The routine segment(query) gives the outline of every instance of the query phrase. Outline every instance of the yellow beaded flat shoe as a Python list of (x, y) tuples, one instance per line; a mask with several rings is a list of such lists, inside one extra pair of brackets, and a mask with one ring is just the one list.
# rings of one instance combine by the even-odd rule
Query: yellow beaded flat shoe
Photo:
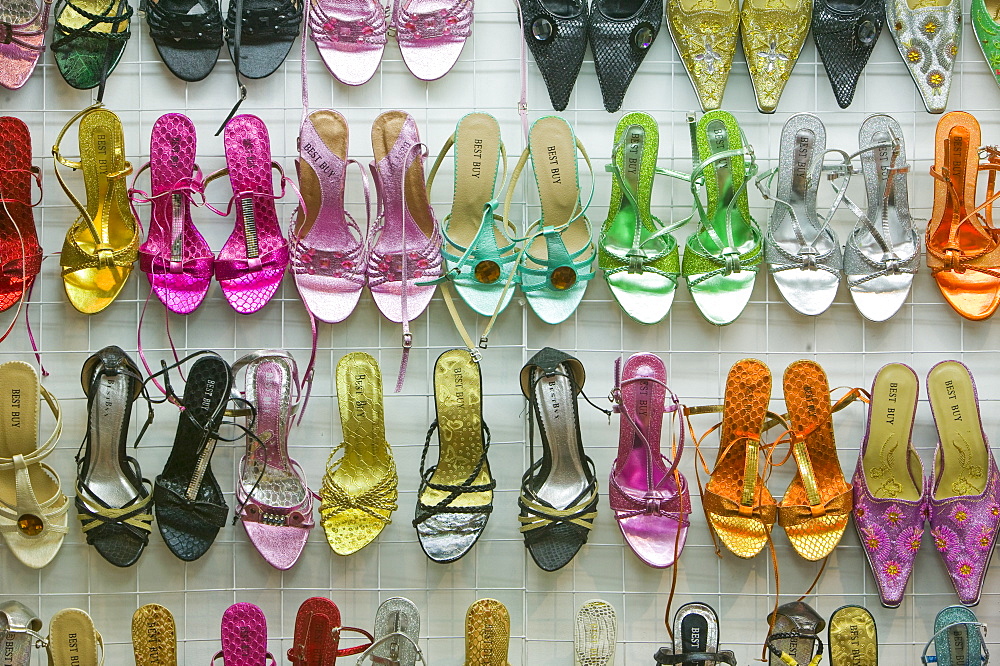
[[(382, 383), (380, 370), (375, 358), (365, 352), (352, 352), (341, 358), (336, 369), (336, 387), (344, 440), (331, 454), (320, 492), (320, 512), (322, 524), (332, 551), (340, 555), (349, 555), (358, 551), (373, 541), (390, 521), (396, 507), (398, 479), (392, 452), (385, 436)], [(338, 460), (333, 459), (340, 452), (344, 453)]]
[(666, 11), (671, 36), (704, 111), (720, 108), (736, 48), (740, 19), (738, 0), (667, 0)]
[(811, 23), (813, 0), (745, 0), (741, 15), (741, 30), (743, 47), (755, 93), (758, 108), (761, 113), (773, 113), (806, 39)]
[[(79, 216), (67, 232), (60, 259), (65, 290), (70, 303), (83, 314), (96, 314), (112, 303), (125, 285), (137, 257), (140, 231), (129, 205), (126, 178), (132, 171), (132, 167), (125, 157), (123, 128), (118, 115), (95, 104), (74, 115), (60, 131), (52, 150), (56, 163), (82, 172), (86, 190), (86, 207), (71, 191), (56, 168), (56, 178), (69, 199), (79, 212)], [(66, 132), (78, 120), (79, 128), (80, 162), (74, 162), (61, 157), (59, 146)]]

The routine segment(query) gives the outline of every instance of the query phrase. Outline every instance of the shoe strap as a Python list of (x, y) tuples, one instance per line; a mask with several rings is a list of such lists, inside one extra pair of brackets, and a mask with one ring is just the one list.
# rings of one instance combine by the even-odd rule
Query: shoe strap
[(792, 657), (775, 646), (773, 642), (777, 640), (797, 638), (795, 639), (810, 639), (814, 641), (815, 653), (808, 662), (808, 666), (818, 666), (822, 658), (824, 645), (818, 633), (807, 633), (793, 631), (789, 632), (783, 632), (773, 633), (768, 636), (766, 642), (766, 648), (772, 655), (789, 666), (800, 666), (799, 662)]
[(0, 471), (8, 471), (19, 468), (23, 465), (29, 465), (38, 463), (47, 457), (55, 448), (62, 434), (63, 422), (61, 407), (58, 398), (39, 383), (40, 394), (48, 406), (55, 420), (55, 424), (52, 432), (44, 444), (26, 455), (9, 458), (0, 457)]
[[(42, 0), (37, 13), (28, 21), (21, 24), (12, 24), (4, 23), (0, 24), (0, 43), (12, 43), (29, 50), (43, 53), (46, 48), (44, 44), (33, 44), (22, 39), (28, 37), (44, 37), (47, 30), (53, 0)], [(33, 27), (36, 23), (40, 23), (37, 28)]]
[(518, 500), (523, 515), (518, 515), (518, 520), (521, 524), (519, 531), (524, 534), (562, 524), (582, 527), (588, 530), (593, 530), (593, 522), (597, 516), (598, 486), (594, 464), (590, 457), (584, 457), (591, 480), (570, 506), (563, 509), (557, 509), (541, 501), (530, 489), (530, 483), (543, 464), (543, 460), (536, 461), (525, 473), (522, 478), (522, 485)]
[[(11, 278), (20, 278), (22, 290), (17, 309), (6, 329), (0, 336), (0, 343), (7, 339), (14, 328), (19, 317), (21, 310), (26, 308), (31, 289), (24, 288), (30, 277), (34, 277), (40, 272), (41, 263), (44, 259), (40, 249), (38, 254), (28, 255), (25, 245), (25, 239), (20, 228), (7, 206), (8, 203), (17, 203), (34, 208), (41, 202), (43, 193), (40, 169), (36, 165), (27, 170), (23, 169), (2, 169), (8, 173), (28, 173), (34, 178), (39, 190), (39, 200), (33, 203), (21, 201), (16, 199), (0, 198), (0, 205), (10, 220), (18, 237), (18, 245), (20, 249), (20, 257), (13, 259), (5, 264), (0, 265), (0, 275), (7, 276)], [(33, 348), (35, 347), (34, 340), (26, 315), (26, 323)], [(43, 367), (43, 376), (47, 375)], [(31, 288), (35, 285), (32, 281)]]
[(672, 404), (668, 405), (664, 401), (663, 413), (671, 415), (678, 425), (678, 435), (676, 440), (671, 443), (671, 459), (660, 452), (660, 457), (665, 464), (666, 472), (665, 478), (671, 475), (676, 468), (682, 456), (685, 443), (685, 425), (683, 416), (687, 407), (680, 403), (677, 395), (661, 380), (651, 377), (637, 377), (621, 380), (620, 375), (621, 358), (617, 357), (615, 364), (615, 384), (614, 388), (609, 396), (609, 400), (613, 403), (612, 412), (619, 414), (629, 422), (635, 436), (643, 442), (647, 455), (647, 488), (651, 491), (656, 489), (652, 479), (653, 463), (651, 443), (639, 426), (639, 420), (630, 407), (623, 402), (621, 391), (622, 386), (635, 382), (652, 382), (663, 387), (670, 398)]
[(140, 0), (140, 15), (145, 15), (149, 27), (150, 35), (154, 40), (164, 39), (182, 46), (186, 44), (214, 48), (221, 47), (224, 41), (222, 35), (223, 21), (218, 2), (206, 2), (198, 5), (206, 10), (200, 14), (191, 14), (173, 11), (167, 7), (167, 3), (160, 0)]
[[(883, 172), (879, 166), (876, 173), (878, 190), (875, 194), (878, 206), (875, 212), (880, 225), (876, 224), (849, 196), (845, 195), (843, 201), (858, 219), (859, 224), (852, 233), (857, 234), (863, 228), (869, 232), (885, 256), (894, 255), (892, 234), (888, 222), (888, 213), (894, 193), (895, 176), (909, 173), (911, 167), (907, 164), (896, 166), (902, 152), (902, 140), (889, 127), (890, 141), (875, 143), (848, 156), (849, 161), (868, 153), (874, 153), (879, 150), (888, 148), (892, 150), (887, 169)], [(837, 178), (841, 174), (835, 172), (832, 178)]]
[[(106, 524), (118, 524), (145, 541), (152, 530), (153, 515), (152, 510), (153, 493), (148, 487), (145, 496), (138, 495), (121, 507), (111, 507), (92, 492), (82, 480), (78, 480), (77, 505), (78, 515), (83, 533), (89, 537), (88, 532)], [(126, 458), (134, 470), (139, 466), (133, 458)], [(151, 485), (148, 480), (142, 479), (141, 483), (147, 487)]]
[[(513, 0), (517, 12), (520, 34), (520, 96), (518, 104), (518, 111), (521, 121), (523, 133), (526, 145), (528, 143), (530, 131), (527, 115), (528, 108), (527, 91), (528, 87), (527, 82), (527, 46), (526, 37), (524, 31), (524, 22), (523, 11), (519, 0)], [(516, 177), (511, 181), (511, 186), (516, 181)]]
[[(380, 513), (376, 509), (392, 514), (398, 507), (396, 500), (398, 477), (394, 461), (390, 453), (388, 453), (388, 463), (379, 479), (362, 493), (352, 495), (340, 484), (336, 482), (335, 475), (343, 463), (344, 457), (332, 462), (328, 463), (320, 491), (321, 505), (320, 511), (325, 520), (328, 516), (339, 514), (350, 509), (357, 509), (384, 524), (390, 524), (392, 519)], [(330, 453), (330, 461), (338, 452), (345, 451), (348, 447), (347, 442), (342, 442)], [(390, 452), (388, 443), (382, 442), (386, 452)]]
[[(929, 235), (925, 242), (928, 253), (943, 262), (943, 266), (932, 268), (932, 275), (947, 270), (971, 270), (995, 277), (1000, 278), (1000, 272), (996, 268), (975, 266), (969, 263), (992, 252), (996, 247), (996, 234), (994, 233), (994, 242), (981, 251), (974, 253), (966, 253), (958, 240), (959, 229), (963, 224), (977, 220), (986, 226), (984, 233), (996, 232), (991, 225), (993, 204), (1000, 196), (1000, 190), (994, 190), (997, 170), (1000, 170), (1000, 153), (990, 152), (990, 163), (980, 164), (977, 171), (990, 171), (986, 200), (955, 223), (950, 224), (949, 239), (940, 249), (931, 244)], [(956, 187), (947, 169), (940, 173), (932, 166), (930, 172), (933, 178), (947, 183), (954, 202), (961, 201)], [(980, 213), (985, 211), (985, 219)]]
[[(426, 666), (427, 663), (417, 642), (410, 636), (403, 632), (395, 631), (373, 640), (369, 646), (360, 646), (365, 649), (360, 654), (355, 666), (361, 666), (365, 659), (370, 659), (372, 663), (381, 666), (395, 666), (399, 662), (374, 655), (374, 650), (390, 639), (403, 639), (409, 643), (415, 651), (417, 659)], [(341, 656), (338, 650), (338, 656)], [(356, 648), (349, 648), (353, 650)]]
[(974, 628), (978, 631), (980, 638), (980, 646), (982, 651), (981, 662), (984, 666), (989, 662), (989, 652), (986, 639), (987, 631), (987, 624), (979, 622), (956, 622), (947, 625), (936, 631), (925, 644), (921, 657), (921, 663), (925, 666), (930, 663), (938, 663), (938, 656), (928, 656), (927, 653), (931, 646), (935, 644), (936, 640), (943, 635), (952, 630), (959, 627)]
[[(480, 458), (471, 474), (461, 484), (439, 484), (431, 481), (438, 465), (426, 468), (426, 459), (433, 433), (440, 426), (436, 418), (428, 430), (422, 451), (420, 466), (420, 486), (418, 490), (417, 513), (411, 524), (416, 527), (434, 515), (445, 512), (452, 513), (491, 513), (493, 508), (492, 504), (473, 506), (451, 506), (461, 494), (491, 491), (496, 488), (496, 480), (489, 473), (490, 483), (472, 485), (486, 466), (491, 437), (490, 431), (485, 421), (481, 421), (482, 451)], [(450, 493), (435, 505), (424, 504), (419, 498), (427, 488)]]

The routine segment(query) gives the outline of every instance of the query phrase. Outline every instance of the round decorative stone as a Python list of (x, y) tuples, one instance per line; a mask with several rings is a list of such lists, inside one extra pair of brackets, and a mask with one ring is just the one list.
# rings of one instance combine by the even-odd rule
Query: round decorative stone
[(37, 516), (30, 514), (25, 514), (19, 517), (17, 524), (20, 531), (27, 536), (36, 536), (42, 532), (44, 526), (42, 520)]
[(573, 286), (577, 280), (577, 276), (574, 270), (568, 266), (560, 266), (551, 272), (550, 281), (553, 287), (558, 290), (566, 290)]
[(555, 36), (555, 24), (547, 17), (542, 16), (535, 19), (531, 25), (531, 30), (533, 38), (540, 42), (548, 42)]
[(474, 270), (474, 276), (477, 281), (483, 284), (491, 284), (495, 282), (500, 278), (501, 272), (499, 265), (495, 261), (489, 260), (483, 260), (478, 263)]
[(637, 27), (633, 34), (633, 42), (636, 47), (641, 50), (647, 50), (651, 45), (654, 38), (654, 32), (652, 26), (647, 23), (643, 23)]
[(857, 26), (857, 38), (861, 44), (868, 46), (872, 44), (876, 41), (878, 35), (874, 23), (869, 20), (864, 20)]

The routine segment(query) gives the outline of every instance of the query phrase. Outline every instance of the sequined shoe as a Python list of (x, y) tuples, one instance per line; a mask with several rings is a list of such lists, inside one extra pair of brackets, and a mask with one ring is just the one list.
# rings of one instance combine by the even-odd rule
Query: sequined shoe
[(763, 113), (773, 113), (776, 109), (781, 95), (803, 46), (810, 28), (813, 0), (790, 0), (787, 6), (783, 3), (774, 8), (769, 0), (745, 0), (741, 14), (741, 31), (743, 47), (759, 110)]
[(962, 604), (977, 605), (1000, 525), (1000, 474), (981, 422), (978, 396), (972, 375), (965, 365), (956, 361), (945, 361), (935, 365), (927, 376), (927, 392), (939, 439), (935, 452), (933, 472), (928, 482), (929, 519), (935, 544)]
[(738, 0), (705, 0), (695, 3), (685, 0), (666, 0), (666, 14), (669, 28), (673, 42), (697, 95), (703, 112), (720, 108), (737, 45), (740, 17)]
[(996, 17), (1000, 18), (1000, 5), (994, 0), (972, 0), (970, 15), (972, 26), (986, 62), (996, 82), (1000, 85), (1000, 25)]
[(883, 605), (888, 608), (898, 608), (903, 597), (922, 538), (926, 510), (923, 471), (920, 459), (912, 445), (912, 432), (919, 390), (918, 377), (907, 365), (895, 363), (884, 366), (876, 375), (872, 387), (867, 426), (853, 478), (854, 522)]
[(882, 30), (885, 19), (884, 0), (814, 0), (812, 27), (813, 38), (825, 68), (838, 104), (842, 108), (847, 108), (852, 102), (858, 81)]
[(524, 38), (532, 54), (545, 82), (553, 108), (557, 111), (562, 111), (566, 108), (582, 64), (587, 44), (589, 17), (586, 3), (581, 0), (519, 0), (517, 4)]
[(6, 30), (6, 37), (0, 45), (0, 86), (12, 90), (21, 88), (32, 74), (41, 55), (45, 48), (44, 42), (52, 4), (50, 0), (15, 0), (4, 4), (0, 12), (0, 18)]
[(962, 29), (962, 12), (960, 0), (886, 0), (886, 20), (901, 55), (919, 91), (926, 109), (930, 113), (942, 113), (947, 105), (952, 78), (952, 69), (958, 53)]
[(659, 31), (663, 19), (662, 0), (591, 0), (589, 24), (589, 39), (605, 108), (609, 112), (617, 112), (621, 106), (628, 87), (646, 55)]

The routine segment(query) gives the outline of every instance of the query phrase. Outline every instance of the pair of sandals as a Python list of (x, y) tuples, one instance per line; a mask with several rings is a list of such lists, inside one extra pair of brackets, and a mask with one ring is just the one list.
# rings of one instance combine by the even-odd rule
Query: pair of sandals
[(30, 666), (32, 659), (32, 649), (45, 647), (49, 666), (77, 666), (83, 664), (102, 666), (104, 662), (104, 647), (102, 635), (97, 631), (91, 618), (85, 611), (72, 608), (59, 611), (49, 620), (49, 631), (47, 636), (42, 634), (43, 622), (33, 611), (18, 601), (10, 600), (0, 604), (0, 640), (4, 647), (4, 663), (10, 666)]

